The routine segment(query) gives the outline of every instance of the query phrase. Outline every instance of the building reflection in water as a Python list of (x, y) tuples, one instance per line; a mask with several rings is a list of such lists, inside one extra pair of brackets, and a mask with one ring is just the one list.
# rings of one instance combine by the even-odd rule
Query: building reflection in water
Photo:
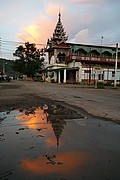
[(66, 115), (65, 112), (66, 112), (64, 108), (62, 106), (58, 106), (54, 105), (52, 106), (48, 109), (47, 110), (48, 114), (47, 118), (47, 122), (52, 124), (53, 131), (55, 135), (57, 143), (57, 148), (59, 145), (59, 140), (61, 135), (63, 131), (65, 126), (66, 126), (66, 122), (65, 119)]
[(65, 125), (66, 127), (66, 123), (65, 119), (69, 117), (67, 116), (71, 116), (70, 115), (67, 109), (59, 105), (52, 105), (48, 107), (47, 105), (43, 105), (45, 106), (34, 108), (29, 108), (26, 110), (25, 111), (21, 109), (20, 111), (24, 113), (23, 114), (19, 116), (16, 117), (17, 120), (21, 120), (21, 124), (28, 127), (29, 128), (36, 129), (34, 128), (39, 129), (40, 126), (40, 129), (46, 129), (50, 131), (51, 127), (50, 129), (49, 124), (51, 124), (52, 129), (56, 138), (56, 144), (58, 148), (59, 144), (60, 137), (63, 132)]
[[(30, 129), (35, 129), (43, 133), (44, 133), (44, 138), (45, 144), (50, 143), (50, 144), (59, 146), (60, 137), (66, 125), (66, 123), (65, 119), (71, 118), (73, 112), (72, 112), (68, 109), (59, 105), (54, 105), (50, 106), (44, 105), (43, 107), (33, 108), (28, 109), (25, 111), (19, 110), (24, 113), (23, 114), (19, 116), (17, 116), (17, 120), (21, 120), (21, 124), (28, 127)], [(44, 146), (46, 154), (38, 152), (42, 155), (38, 155), (38, 157), (37, 157), (33, 159), (27, 159), (22, 160), (21, 164), (22, 168), (33, 173), (42, 175), (46, 174), (57, 173), (61, 172), (61, 174), (70, 174), (73, 172), (77, 173), (78, 169), (80, 169), (81, 166), (85, 164), (88, 158), (87, 157), (85, 152), (80, 151), (68, 150), (70, 147), (67, 149), (62, 148), (62, 152), (58, 151), (53, 152), (53, 149), (49, 148), (47, 147), (49, 146)], [(56, 138), (56, 143), (53, 142), (53, 131)], [(44, 130), (44, 132), (42, 131), (40, 130)], [(52, 134), (51, 136), (51, 132), (52, 130)], [(53, 157), (55, 158), (50, 158)]]

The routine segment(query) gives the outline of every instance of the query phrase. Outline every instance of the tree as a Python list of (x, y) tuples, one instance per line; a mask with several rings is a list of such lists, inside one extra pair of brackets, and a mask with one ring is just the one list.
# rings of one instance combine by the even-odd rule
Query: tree
[(16, 50), (14, 54), (13, 52), (13, 56), (17, 56), (18, 57), (13, 64), (13, 69), (18, 72), (22, 74), (27, 75), (29, 77), (33, 77), (36, 72), (39, 72), (39, 70), (44, 68), (44, 59), (43, 55), (44, 55), (43, 49), (39, 50), (37, 49), (35, 44), (27, 42), (26, 41), (25, 46), (20, 45)]

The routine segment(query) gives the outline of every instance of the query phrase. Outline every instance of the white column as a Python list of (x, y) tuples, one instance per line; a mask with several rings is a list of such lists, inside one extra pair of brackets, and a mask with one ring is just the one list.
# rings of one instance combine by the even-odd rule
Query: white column
[(54, 63), (58, 62), (57, 61), (57, 51), (58, 50), (54, 49)]
[(60, 78), (60, 69), (58, 72), (58, 83), (61, 83)]
[(80, 67), (78, 73), (78, 81), (80, 84), (81, 80), (82, 70), (82, 67)]
[(66, 83), (66, 69), (64, 69), (64, 83)]
[(57, 81), (57, 73), (58, 72), (54, 71), (54, 79), (56, 83)]

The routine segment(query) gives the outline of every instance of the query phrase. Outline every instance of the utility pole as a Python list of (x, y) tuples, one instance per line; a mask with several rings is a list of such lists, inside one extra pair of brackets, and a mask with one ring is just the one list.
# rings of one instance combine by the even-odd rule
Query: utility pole
[(90, 52), (89, 59), (89, 86), (91, 83), (91, 57), (92, 59), (91, 54), (91, 49), (90, 47), (90, 51), (89, 54)]
[(103, 40), (103, 36), (101, 36), (101, 46), (102, 48)]
[[(100, 59), (101, 62), (102, 58), (102, 54), (103, 48), (102, 50), (103, 40), (103, 36), (101, 36), (101, 48)], [(103, 73), (103, 71), (101, 71), (100, 76), (100, 80), (104, 80)]]
[(1, 36), (0, 39), (0, 59), (2, 57), (1, 46)]
[[(2, 69), (4, 75), (5, 73), (5, 63), (3, 58), (2, 63)], [(2, 54), (1, 45), (2, 47), (1, 43), (2, 45), (1, 41), (2, 43), (1, 38), (0, 36), (0, 57), (2, 60)]]
[(117, 77), (117, 66), (118, 54), (118, 43), (116, 43), (116, 52), (115, 65), (115, 72), (114, 83), (114, 87), (116, 87)]

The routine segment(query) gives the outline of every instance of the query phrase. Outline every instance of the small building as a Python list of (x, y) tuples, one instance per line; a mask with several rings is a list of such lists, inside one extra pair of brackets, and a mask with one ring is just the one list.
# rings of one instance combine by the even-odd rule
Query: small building
[[(101, 46), (80, 44), (71, 43), (67, 43), (68, 37), (66, 34), (65, 30), (61, 21), (61, 15), (59, 12), (59, 17), (51, 39), (48, 39), (46, 50), (47, 53), (48, 51), (48, 60), (47, 75), (46, 80), (50, 82), (63, 83), (79, 83), (90, 84), (94, 84), (96, 80), (98, 81), (109, 82), (113, 82), (115, 77), (115, 67), (116, 51), (116, 47)], [(118, 53), (117, 64), (118, 66), (116, 78), (117, 78), (117, 82), (120, 83), (120, 48), (118, 48)]]

